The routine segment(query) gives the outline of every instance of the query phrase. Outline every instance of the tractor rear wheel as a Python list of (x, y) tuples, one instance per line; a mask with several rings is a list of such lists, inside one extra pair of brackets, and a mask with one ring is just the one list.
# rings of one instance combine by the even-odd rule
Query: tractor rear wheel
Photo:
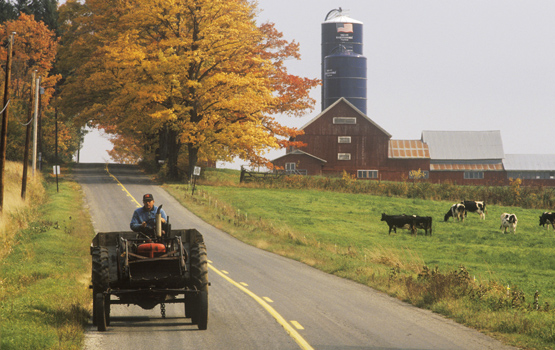
[[(93, 325), (97, 325), (97, 312), (95, 311), (97, 308), (97, 295), (106, 291), (109, 287), (109, 257), (107, 248), (95, 247), (92, 252), (92, 275), (93, 297)], [(109, 326), (109, 301), (107, 305), (108, 310), (105, 313), (108, 319), (106, 320)], [(105, 301), (102, 306), (105, 307), (106, 303)], [(105, 297), (109, 299), (109, 296)]]
[(191, 247), (190, 257), (191, 265), (191, 287), (199, 292), (199, 293), (192, 297), (192, 323), (197, 325), (199, 330), (206, 330), (208, 321), (208, 262), (206, 248), (205, 244), (201, 242), (196, 244)]

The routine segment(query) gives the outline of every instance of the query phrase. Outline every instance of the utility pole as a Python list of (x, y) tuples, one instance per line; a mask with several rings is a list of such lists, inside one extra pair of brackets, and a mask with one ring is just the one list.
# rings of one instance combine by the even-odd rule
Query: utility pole
[(2, 104), (3, 111), (2, 126), (0, 138), (0, 209), (0, 213), (3, 213), (4, 190), (4, 177), (6, 157), (7, 141), (8, 117), (8, 108), (11, 77), (12, 56), (13, 48), (13, 43), (15, 32), (12, 32), (9, 37), (6, 65), (6, 74), (3, 106)]
[(55, 167), (57, 192), (59, 192), (58, 177), (59, 170), (58, 153), (58, 129), (57, 114), (58, 116), (57, 107), (55, 110), (55, 158), (56, 160)]
[(35, 94), (34, 118), (33, 122), (34, 126), (33, 143), (33, 152), (32, 165), (33, 175), (34, 177), (37, 165), (37, 148), (38, 126), (38, 101), (41, 78), (40, 76), (36, 79)]
[(26, 127), (26, 137), (24, 153), (23, 172), (22, 183), (21, 198), (25, 201), (26, 193), (27, 177), (29, 162), (29, 152), (31, 137), (31, 127), (33, 108), (32, 109), (33, 103), (33, 93), (35, 89), (36, 69), (32, 74), (32, 80), (31, 80), (29, 104), (28, 109), (28, 119)]

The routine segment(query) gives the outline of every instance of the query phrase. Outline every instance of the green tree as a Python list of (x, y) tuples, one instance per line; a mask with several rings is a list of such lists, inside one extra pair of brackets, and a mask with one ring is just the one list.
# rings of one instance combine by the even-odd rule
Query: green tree
[(35, 20), (38, 22), (42, 21), (52, 30), (56, 31), (58, 26), (57, 27), (58, 14), (57, 10), (58, 6), (58, 0), (20, 0), (12, 1), (0, 0), (0, 23), (10, 20), (14, 20), (18, 18), (21, 12), (28, 15), (34, 15)]

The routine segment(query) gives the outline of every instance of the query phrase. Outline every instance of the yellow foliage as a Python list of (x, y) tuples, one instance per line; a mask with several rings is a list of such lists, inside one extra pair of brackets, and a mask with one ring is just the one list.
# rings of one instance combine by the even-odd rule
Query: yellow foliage
[[(89, 31), (73, 43), (77, 48), (94, 51), (90, 61), (79, 62), (76, 74), (70, 78), (62, 94), (65, 108), (76, 111), (78, 105), (82, 123), (88, 122), (102, 126), (113, 125), (121, 136), (135, 138), (139, 135), (144, 135), (152, 140), (160, 130), (169, 129), (177, 134), (176, 146), (187, 145), (190, 162), (194, 163), (200, 154), (216, 159), (227, 159), (236, 155), (245, 159), (255, 159), (261, 150), (280, 147), (279, 138), (289, 139), (295, 130), (281, 127), (270, 114), (278, 112), (297, 111), (311, 106), (307, 91), (318, 81), (289, 78), (280, 62), (289, 57), (296, 57), (297, 46), (281, 41), (273, 28), (257, 27), (255, 20), (256, 4), (240, 0), (183, 0), (178, 2), (167, 0), (127, 0), (124, 5), (116, 0), (91, 0), (87, 2), (90, 13), (75, 20), (89, 27)], [(294, 105), (295, 96), (299, 101)]]

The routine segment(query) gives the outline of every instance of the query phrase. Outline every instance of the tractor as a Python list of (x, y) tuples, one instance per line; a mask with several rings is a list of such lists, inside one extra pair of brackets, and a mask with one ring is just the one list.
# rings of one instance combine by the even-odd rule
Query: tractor
[(161, 316), (165, 318), (165, 304), (174, 303), (183, 303), (185, 317), (190, 318), (193, 324), (198, 326), (198, 330), (206, 330), (208, 321), (208, 262), (206, 248), (203, 237), (196, 229), (172, 230), (169, 221), (161, 224), (160, 213), (160, 204), (155, 222), (142, 232), (98, 232), (91, 242), (90, 252), (92, 259), (92, 282), (91, 286), (93, 299), (93, 323), (99, 331), (105, 331), (110, 324), (110, 305), (115, 304), (137, 305), (144, 309), (151, 309), (160, 304)]

